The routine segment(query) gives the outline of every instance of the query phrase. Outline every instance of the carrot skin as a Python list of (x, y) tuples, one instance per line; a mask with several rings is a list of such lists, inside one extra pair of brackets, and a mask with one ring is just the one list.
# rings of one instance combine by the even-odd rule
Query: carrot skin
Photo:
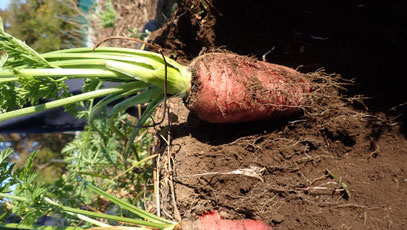
[(301, 110), (301, 105), (304, 100), (304, 94), (310, 91), (309, 83), (303, 74), (291, 68), (266, 62), (258, 61), (248, 57), (227, 53), (209, 53), (199, 57), (192, 62), (190, 66), (192, 74), (191, 92), (185, 103), (188, 109), (201, 119), (213, 123), (236, 123), (272, 119), (293, 114)]
[(230, 220), (224, 219), (215, 211), (210, 214), (206, 214), (198, 219), (196, 224), (197, 229), (204, 230), (211, 230), (215, 229), (218, 230), (232, 230), (230, 229), (237, 230), (271, 230), (272, 228), (261, 220), (242, 219), (238, 220)]

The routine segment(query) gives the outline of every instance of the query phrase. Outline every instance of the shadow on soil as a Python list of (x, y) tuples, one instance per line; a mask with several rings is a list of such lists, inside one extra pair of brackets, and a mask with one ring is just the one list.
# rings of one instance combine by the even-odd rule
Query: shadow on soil
[(276, 131), (282, 127), (287, 126), (287, 123), (301, 121), (300, 115), (295, 115), (287, 117), (283, 119), (272, 120), (238, 124), (212, 124), (199, 119), (190, 113), (187, 118), (187, 122), (178, 125), (174, 125), (172, 134), (174, 139), (190, 135), (199, 141), (205, 143), (212, 145), (220, 145), (230, 143), (242, 137), (259, 134), (259, 135)]

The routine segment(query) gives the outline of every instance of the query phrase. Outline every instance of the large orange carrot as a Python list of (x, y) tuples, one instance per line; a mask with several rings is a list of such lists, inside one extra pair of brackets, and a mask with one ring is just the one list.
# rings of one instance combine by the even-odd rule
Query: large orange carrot
[(303, 94), (309, 92), (309, 85), (307, 80), (304, 75), (293, 69), (283, 66), (255, 60), (251, 58), (228, 53), (209, 53), (198, 57), (192, 62), (190, 66), (192, 74), (191, 93), (185, 101), (186, 106), (197, 115), (200, 119), (214, 123), (221, 123), (244, 122), (270, 119), (288, 115), (298, 112), (301, 106), (304, 96)]

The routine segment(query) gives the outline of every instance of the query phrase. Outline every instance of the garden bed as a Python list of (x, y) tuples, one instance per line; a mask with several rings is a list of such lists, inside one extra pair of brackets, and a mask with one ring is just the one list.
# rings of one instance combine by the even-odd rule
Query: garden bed
[[(178, 4), (178, 9), (161, 28), (152, 34), (152, 41), (162, 46), (166, 54), (182, 63), (188, 63), (201, 53), (213, 50), (226, 50), (260, 59), (264, 54), (267, 61), (296, 68), (303, 72), (314, 72), (323, 67), (328, 74), (336, 73), (345, 79), (355, 79), (355, 83), (344, 86), (346, 90), (331, 88), (325, 92), (327, 98), (316, 103), (311, 114), (295, 116), (280, 120), (228, 125), (214, 125), (199, 120), (187, 111), (181, 100), (171, 100), (169, 104), (172, 116), (171, 136), (172, 144), (170, 155), (163, 154), (161, 169), (161, 212), (175, 219), (192, 220), (209, 211), (216, 210), (225, 219), (240, 219), (244, 218), (261, 219), (277, 229), (402, 229), (406, 227), (405, 202), (407, 191), (407, 143), (405, 137), (405, 105), (397, 106), (407, 101), (400, 78), (404, 63), (396, 58), (398, 54), (406, 51), (400, 24), (401, 11), (404, 3), (359, 3), (309, 2), (287, 1), (271, 4), (259, 2), (233, 1), (181, 0)], [(122, 22), (128, 22), (133, 15), (123, 14)], [(120, 0), (120, 10), (131, 4)], [(362, 104), (356, 95), (363, 95), (367, 97)], [(167, 168), (169, 155), (173, 161), (172, 168)], [(125, 25), (119, 21), (115, 26), (119, 29)], [(174, 187), (167, 180), (172, 178)]]

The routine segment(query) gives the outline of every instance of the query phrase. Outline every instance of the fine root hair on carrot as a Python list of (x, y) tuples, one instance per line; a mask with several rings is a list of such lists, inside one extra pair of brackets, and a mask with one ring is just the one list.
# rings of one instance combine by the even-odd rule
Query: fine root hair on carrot
[(336, 111), (338, 107), (344, 107), (348, 105), (354, 104), (358, 104), (362, 105), (366, 109), (367, 109), (363, 101), (365, 98), (360, 95), (354, 95), (352, 96), (346, 95), (347, 90), (346, 87), (351, 85), (355, 85), (355, 81), (352, 79), (344, 79), (341, 75), (333, 73), (333, 74), (326, 73), (324, 69), (318, 69), (317, 71), (305, 74), (306, 78), (310, 81), (310, 92), (304, 94), (304, 101), (301, 107), (303, 109), (305, 117), (310, 119), (314, 119), (318, 117), (324, 117), (329, 116), (330, 113)]

